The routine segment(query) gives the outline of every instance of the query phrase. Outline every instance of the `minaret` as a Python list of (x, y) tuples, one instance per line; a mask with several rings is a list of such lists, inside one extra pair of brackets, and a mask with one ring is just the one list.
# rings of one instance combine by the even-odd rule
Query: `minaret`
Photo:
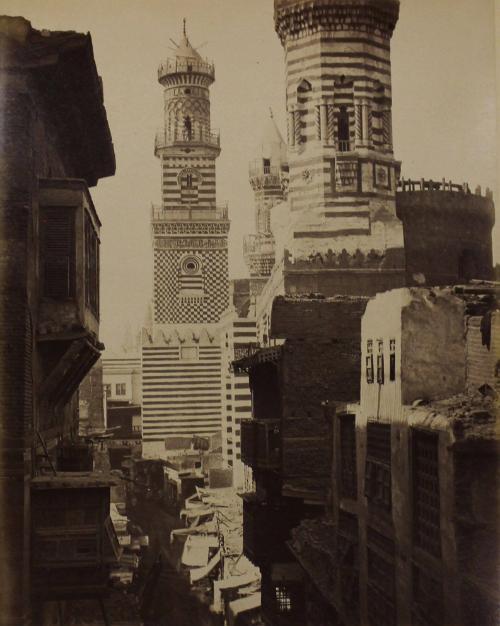
[(396, 217), (395, 198), (400, 166), (393, 153), (390, 42), (399, 14), (399, 0), (275, 0), (275, 27), (285, 50), (288, 128), (288, 154), (290, 170), (289, 198), (294, 236), (291, 252), (294, 262), (328, 254), (330, 266), (382, 269), (399, 274), (404, 265), (402, 225)]
[(164, 89), (164, 128), (156, 135), (155, 154), (162, 162), (162, 208), (153, 208), (152, 220), (154, 255), (154, 322), (158, 324), (169, 323), (191, 323), (216, 322), (229, 303), (227, 238), (229, 227), (226, 207), (216, 208), (216, 190), (215, 161), (220, 153), (219, 135), (211, 130), (209, 88), (214, 81), (214, 65), (201, 57), (189, 42), (184, 21), (183, 36), (175, 51), (175, 56), (160, 64), (157, 78)]
[(254, 192), (255, 206), (255, 234), (247, 235), (244, 240), (244, 252), (245, 260), (249, 270), (252, 283), (265, 282), (270, 274), (275, 262), (275, 251), (274, 240), (271, 228), (271, 215), (272, 207), (286, 197), (288, 182), (288, 167), (286, 149), (286, 144), (276, 124), (271, 110), (263, 130), (262, 136), (256, 157), (249, 165), (249, 182)]
[(222, 416), (220, 321), (221, 313), (229, 306), (228, 249), (229, 225), (227, 207), (216, 207), (215, 161), (220, 152), (219, 135), (211, 129), (209, 87), (214, 81), (214, 64), (201, 57), (188, 40), (185, 21), (180, 44), (175, 44), (175, 56), (161, 63), (158, 72), (158, 79), (164, 90), (164, 128), (156, 135), (155, 154), (161, 161), (162, 175), (162, 205), (152, 209), (153, 277), (153, 312), (152, 327), (143, 330), (142, 345), (143, 383), (143, 453), (149, 457), (165, 456), (165, 437), (184, 435), (209, 435), (220, 430)]

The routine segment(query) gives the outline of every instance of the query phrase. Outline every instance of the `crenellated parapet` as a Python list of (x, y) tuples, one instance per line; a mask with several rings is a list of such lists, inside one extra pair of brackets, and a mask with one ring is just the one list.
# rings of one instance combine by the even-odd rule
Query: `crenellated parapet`
[(283, 45), (288, 40), (293, 40), (325, 30), (330, 31), (357, 30), (378, 35), (385, 38), (390, 38), (397, 22), (399, 15), (400, 0), (308, 0), (275, 0), (275, 29)]
[(403, 224), (405, 245), (407, 276), (407, 284), (443, 285), (469, 281), (473, 279), (484, 279), (489, 280), (492, 276), (492, 244), (491, 233), (495, 220), (493, 198), (492, 192), (487, 188), (484, 194), (479, 186), (472, 192), (467, 183), (457, 184), (450, 181), (414, 180), (401, 179), (396, 196), (396, 206), (397, 214)]

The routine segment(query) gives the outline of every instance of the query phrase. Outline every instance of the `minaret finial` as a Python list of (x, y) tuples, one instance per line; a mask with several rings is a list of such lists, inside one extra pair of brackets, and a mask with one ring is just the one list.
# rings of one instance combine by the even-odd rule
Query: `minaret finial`
[(271, 119), (275, 118), (274, 117), (272, 107), (269, 107), (270, 115)]

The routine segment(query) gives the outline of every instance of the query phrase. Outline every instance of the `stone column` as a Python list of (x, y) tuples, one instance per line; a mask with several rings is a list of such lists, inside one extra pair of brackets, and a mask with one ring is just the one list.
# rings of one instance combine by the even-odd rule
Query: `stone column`
[(370, 125), (371, 111), (370, 104), (365, 100), (362, 104), (362, 141), (364, 146), (366, 146), (370, 143), (371, 139), (371, 130)]
[(324, 139), (324, 129), (322, 128), (321, 119), (321, 105), (316, 105), (315, 108), (315, 122), (316, 138), (319, 142), (323, 137)]
[(329, 133), (328, 122), (328, 112), (327, 108), (328, 106), (327, 102), (324, 97), (320, 106), (320, 116), (321, 136), (322, 140), (323, 138), (323, 143), (330, 143), (331, 137)]
[(331, 143), (335, 143), (335, 114), (334, 103), (333, 98), (327, 106), (327, 117), (328, 133), (328, 137)]
[(355, 147), (358, 148), (362, 143), (363, 138), (362, 107), (360, 101), (356, 99), (354, 103), (355, 119)]
[(383, 111), (383, 142), (387, 148), (392, 148), (392, 135), (391, 114), (391, 110), (388, 109)]
[(301, 124), (300, 113), (299, 109), (295, 106), (293, 116), (294, 114), (294, 141), (296, 145), (300, 144), (301, 140)]

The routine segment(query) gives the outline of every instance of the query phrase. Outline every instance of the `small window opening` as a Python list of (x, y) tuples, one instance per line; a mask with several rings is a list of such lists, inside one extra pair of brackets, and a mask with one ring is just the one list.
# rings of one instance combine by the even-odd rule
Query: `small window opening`
[(338, 131), (339, 151), (348, 151), (349, 149), (350, 132), (349, 123), (349, 114), (347, 110), (346, 106), (340, 106), (340, 112), (338, 118)]
[(192, 140), (192, 122), (190, 116), (186, 116), (184, 119), (184, 139), (188, 141)]
[(291, 597), (290, 593), (286, 586), (282, 585), (277, 585), (275, 588), (275, 593), (277, 609), (280, 612), (290, 612), (292, 608)]
[(395, 344), (395, 340), (391, 338), (390, 343), (390, 372), (389, 376), (391, 381), (394, 381), (396, 377), (396, 365)]

